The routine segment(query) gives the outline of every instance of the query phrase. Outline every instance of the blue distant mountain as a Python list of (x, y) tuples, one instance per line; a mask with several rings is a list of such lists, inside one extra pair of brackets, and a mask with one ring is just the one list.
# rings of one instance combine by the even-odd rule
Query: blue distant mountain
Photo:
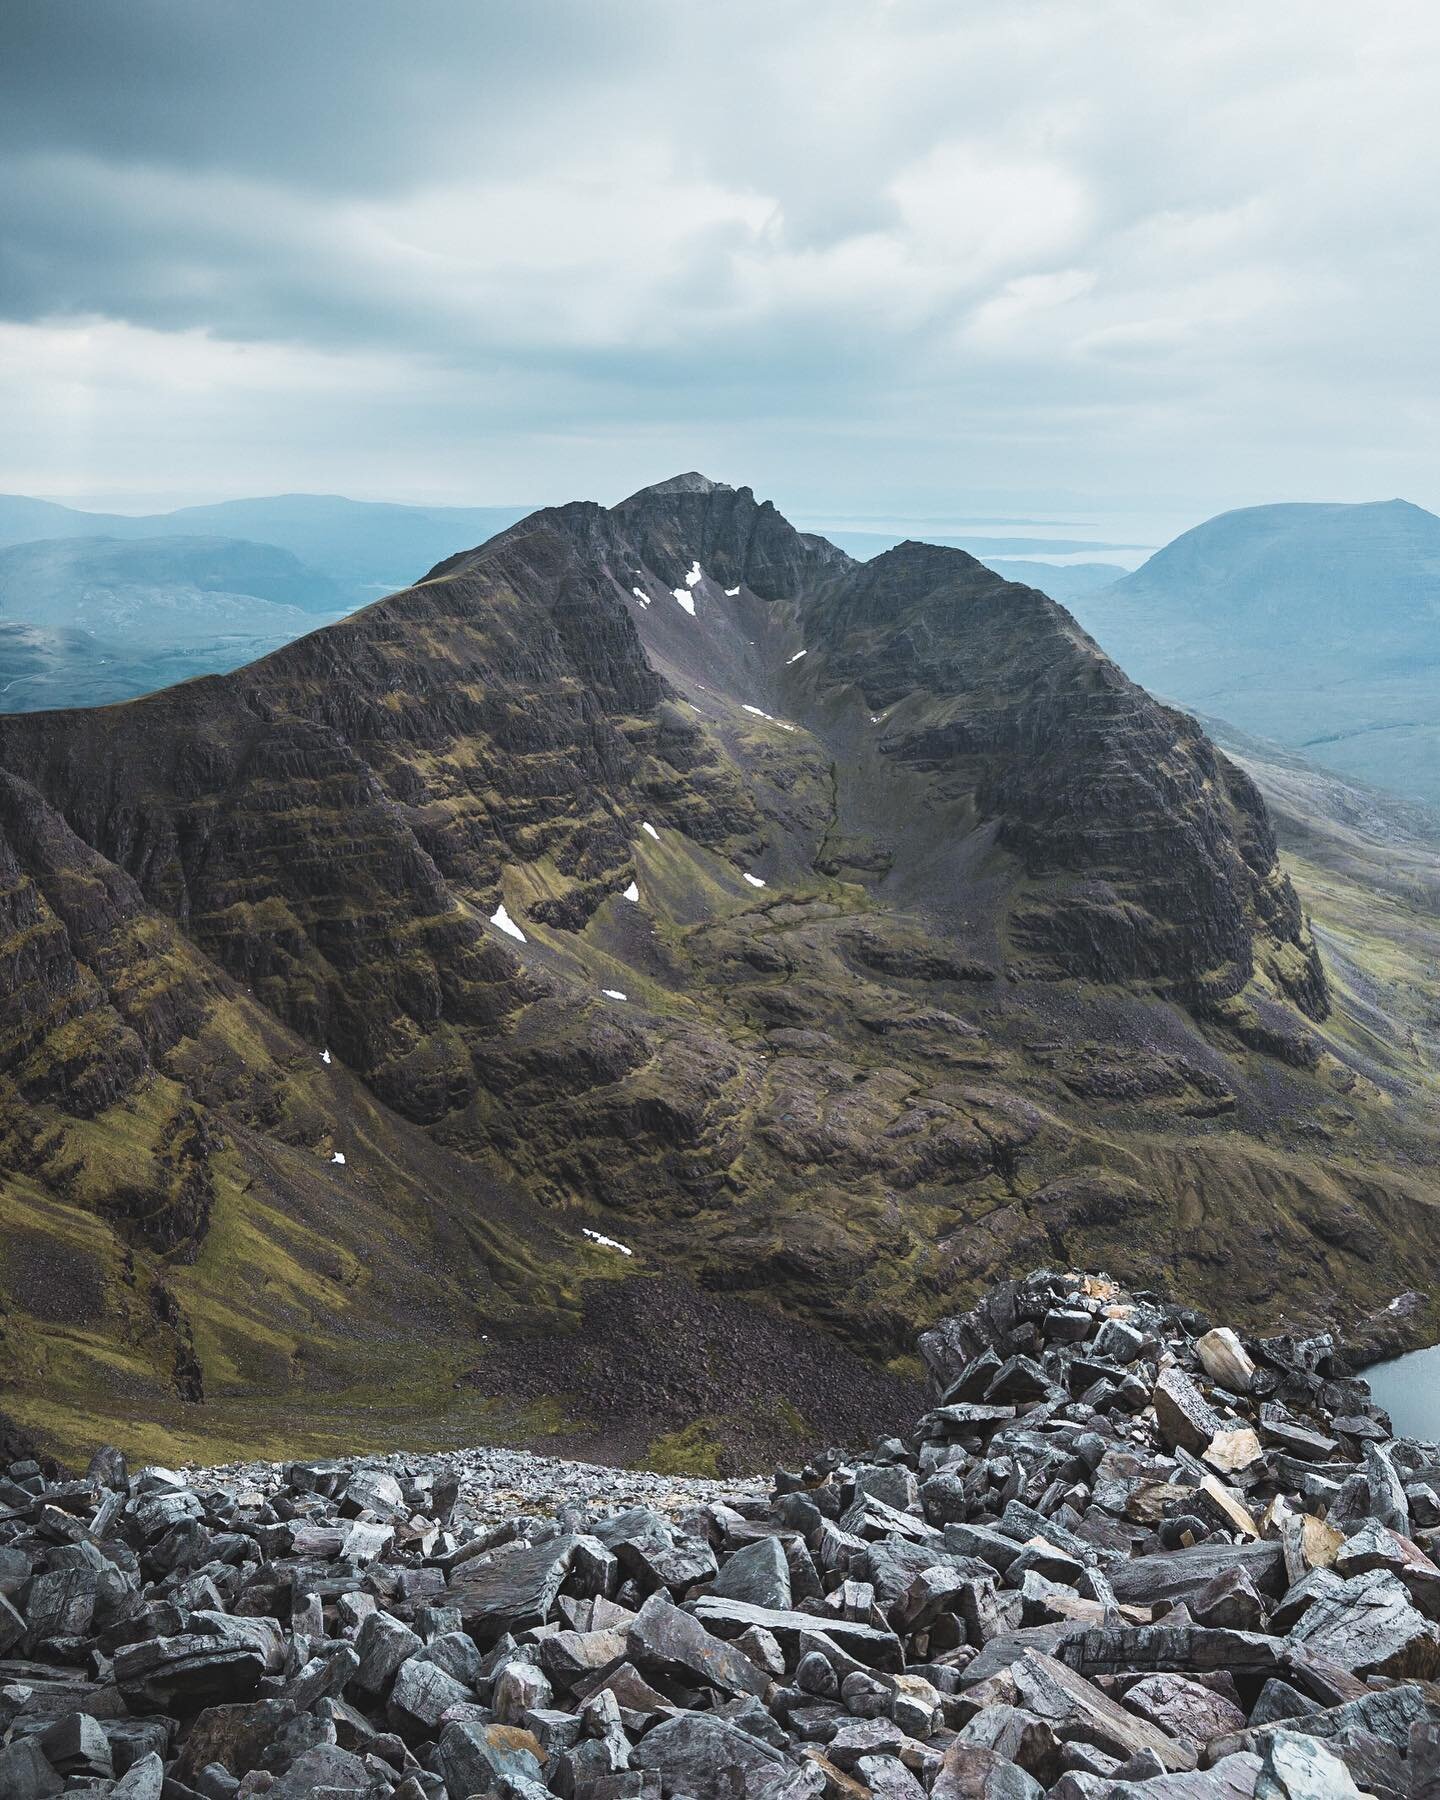
[(337, 496), (290, 495), (227, 502), (144, 516), (91, 513), (24, 496), (0, 496), (0, 712), (38, 710), (121, 701), (193, 676), (231, 670), (419, 578), (440, 560), (480, 544), (524, 514), (521, 508), (423, 508), (351, 501)]
[(425, 508), (350, 500), (341, 496), (294, 494), (230, 501), (141, 516), (87, 512), (23, 496), (0, 496), (0, 545), (48, 539), (102, 536), (117, 539), (205, 536), (244, 540), (287, 550), (337, 584), (351, 604), (362, 604), (410, 583), (447, 556), (482, 543), (532, 510), (527, 507)]
[(353, 610), (353, 600), (339, 585), (283, 548), (224, 538), (169, 535), (131, 541), (89, 536), (39, 540), (0, 548), (0, 711), (28, 711), (125, 699), (200, 674), (221, 672), (247, 662)]
[(1440, 517), (1403, 500), (1364, 504), (1290, 504), (1255, 507), (1223, 514), (1180, 536), (1133, 573), (1100, 590), (1064, 596), (1083, 625), (1132, 677), (1153, 691), (1276, 742), (1328, 768), (1435, 806), (1440, 803)]

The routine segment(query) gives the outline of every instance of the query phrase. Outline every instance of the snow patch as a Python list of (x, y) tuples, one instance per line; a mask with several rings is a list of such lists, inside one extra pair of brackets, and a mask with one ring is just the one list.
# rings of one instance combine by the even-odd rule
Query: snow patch
[(806, 656), (807, 652), (805, 649), (801, 649), (787, 660), (787, 667)]
[(332, 1165), (346, 1166), (346, 1156), (342, 1153), (338, 1151), (332, 1154), (331, 1161)]
[(749, 704), (742, 704), (742, 710), (769, 722), (777, 724), (779, 729), (792, 733), (798, 728), (794, 725), (784, 721), (778, 721), (771, 715), (759, 708)]
[(503, 932), (522, 943), (527, 942), (525, 934), (513, 920), (502, 902), (490, 918), (489, 922)]
[(625, 993), (619, 990), (604, 988), (601, 991), (604, 996), (617, 1001), (625, 1001), (629, 998)]
[(765, 881), (751, 873), (745, 872), (743, 876), (744, 881), (758, 889), (762, 889), (767, 885)]
[(700, 583), (703, 577), (699, 561), (695, 560), (685, 578), (687, 586), (693, 588)]
[(582, 1235), (593, 1242), (598, 1246), (614, 1250), (628, 1257), (633, 1255), (633, 1251), (622, 1243), (614, 1239), (589, 1228), (582, 1228)]
[(330, 1052), (327, 1048), (322, 1050), (321, 1057), (322, 1064), (330, 1065), (332, 1061), (332, 1057)]
[(624, 891), (623, 898), (628, 901), (638, 903), (640, 897), (637, 883), (633, 880)]
[(632, 588), (632, 594), (643, 606), (648, 607), (650, 604), (650, 598), (646, 592), (637, 586)]
[(686, 589), (677, 588), (672, 590), (672, 594), (681, 607), (693, 617), (695, 616), (695, 607), (693, 595)]
[(649, 821), (642, 823), (642, 830), (658, 843), (659, 840), (659, 834), (655, 827)]
[(735, 586), (724, 590), (726, 597), (737, 597), (740, 592), (740, 586)]

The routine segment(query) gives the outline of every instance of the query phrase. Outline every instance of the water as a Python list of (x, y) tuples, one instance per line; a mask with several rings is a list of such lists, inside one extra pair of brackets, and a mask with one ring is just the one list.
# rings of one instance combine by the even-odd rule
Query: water
[(1377, 1402), (1389, 1412), (1397, 1435), (1440, 1443), (1440, 1344), (1411, 1353), (1362, 1371)]

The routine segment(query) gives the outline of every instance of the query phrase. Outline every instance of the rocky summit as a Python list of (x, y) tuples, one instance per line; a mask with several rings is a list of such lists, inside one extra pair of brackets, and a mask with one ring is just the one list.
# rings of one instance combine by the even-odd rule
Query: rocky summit
[(1440, 1446), (1398, 1440), (1332, 1337), (1253, 1336), (1102, 1276), (1046, 1271), (1003, 1284), (920, 1339), (935, 1401), (907, 1436), (883, 1438), (864, 1456), (829, 1452), (763, 1486), (630, 1476), (487, 1453), (130, 1472), (118, 1450), (100, 1450), (77, 1481), (16, 1461), (0, 1484), (0, 1796), (13, 1800), (71, 1792), (170, 1800), (326, 1795), (583, 1800), (1123, 1800), (1423, 1800), (1440, 1784)]
[[(1406, 1030), (1348, 932), (1323, 960), (1255, 786), (1190, 720), (1136, 687), (1055, 602), (954, 550), (909, 542), (861, 565), (751, 493), (690, 474), (606, 508), (583, 502), (538, 512), (392, 596), (252, 664), (109, 708), (0, 717), (0, 1364), (0, 1407), (40, 1444), (75, 1461), (102, 1436), (157, 1462), (497, 1441), (714, 1473), (904, 1423), (919, 1402), (913, 1333), (1032, 1262), (1103, 1264), (1254, 1324), (1274, 1318), (1353, 1331), (1433, 1267), (1437, 1150), (1426, 1037)], [(1415, 1343), (1437, 1326), (1428, 1301), (1401, 1320)]]

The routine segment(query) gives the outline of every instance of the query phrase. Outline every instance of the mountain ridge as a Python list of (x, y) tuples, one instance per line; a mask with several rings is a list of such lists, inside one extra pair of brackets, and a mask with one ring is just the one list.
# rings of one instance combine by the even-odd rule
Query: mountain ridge
[[(1282, 1276), (1316, 1312), (1363, 1308), (1423, 1260), (1431, 1216), (1421, 1125), (1382, 1104), (1326, 1031), (1327, 982), (1256, 791), (1190, 721), (1137, 689), (1053, 600), (1005, 582), (964, 553), (917, 545), (861, 566), (740, 488), (661, 485), (614, 507), (551, 508), (438, 565), (419, 583), (245, 667), (99, 712), (0, 718), (0, 763), (13, 781), (8, 951), (27, 974), (0, 1026), (13, 1201), (92, 1236), (107, 1195), (94, 1122), (131, 1118), (128, 1190), (100, 1262), (147, 1261), (190, 1337), (203, 1403), (144, 1360), (108, 1298), (95, 1329), (168, 1432), (262, 1432), (268, 1407), (315, 1410), (395, 1344), (389, 1297), (419, 1279), (402, 1261), (420, 1169), (443, 1168), (449, 1189), (421, 1231), (434, 1344), (402, 1354), (380, 1388), (394, 1397), (419, 1361), (450, 1372), (442, 1419), (504, 1405), (530, 1332), (609, 1330), (594, 1283), (640, 1278), (683, 1310), (687, 1282), (743, 1334), (743, 1307), (761, 1303), (879, 1363), (905, 1355), (913, 1326), (1042, 1246), (1083, 1247), (1127, 1268), (1162, 1254), (1184, 1284), (1259, 1307)], [(24, 1380), (5, 1408), (26, 1424), (76, 1429), (54, 1330), (10, 1291)], [(284, 1253), (285, 1281), (230, 1313), (211, 1258), (241, 1219), (255, 1269)], [(297, 1163), (308, 1209), (328, 1220), (358, 1194), (338, 1275), (286, 1223)], [(690, 1390), (683, 1332), (656, 1338), (655, 1418)], [(238, 1317), (280, 1351), (264, 1381), (242, 1375)], [(108, 883), (130, 910), (97, 924), (77, 899)], [(606, 1426), (622, 1455), (646, 1450), (640, 1418)], [(310, 1329), (325, 1341), (311, 1371), (293, 1357)], [(382, 1223), (393, 1185), (407, 1222), (398, 1237)], [(583, 1227), (625, 1243), (633, 1260), (588, 1244)], [(716, 1426), (755, 1442), (752, 1417)], [(592, 1444), (580, 1419), (560, 1439)]]

